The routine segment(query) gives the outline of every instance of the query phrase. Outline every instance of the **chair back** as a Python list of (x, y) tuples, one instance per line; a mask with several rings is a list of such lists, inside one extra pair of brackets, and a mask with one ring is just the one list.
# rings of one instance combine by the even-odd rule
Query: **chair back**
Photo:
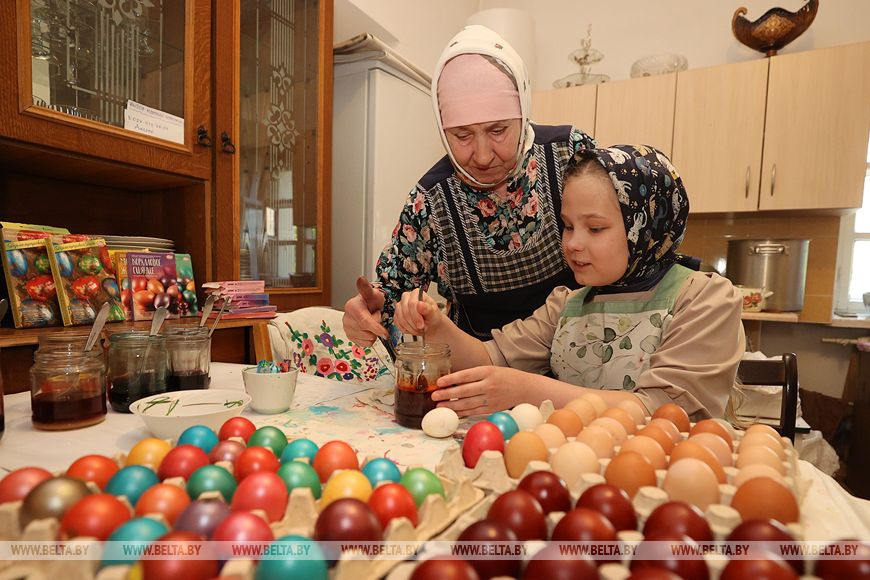
[(737, 374), (742, 383), (748, 385), (782, 385), (782, 398), (779, 431), (781, 435), (787, 437), (794, 443), (796, 425), (799, 384), (798, 380), (797, 357), (795, 353), (784, 353), (781, 360), (772, 359), (758, 360), (745, 359), (740, 361)]
[(371, 382), (392, 383), (392, 364), (384, 347), (378, 341), (371, 347), (360, 347), (349, 340), (343, 329), (342, 311), (324, 307), (309, 307), (286, 313), (280, 313), (268, 323), (273, 360), (289, 359), (302, 372), (336, 380), (364, 383)]

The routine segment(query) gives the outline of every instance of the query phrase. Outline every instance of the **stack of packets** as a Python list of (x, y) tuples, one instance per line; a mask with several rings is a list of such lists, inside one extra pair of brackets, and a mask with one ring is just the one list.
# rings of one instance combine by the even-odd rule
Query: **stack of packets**
[(294, 369), (291, 359), (286, 359), (280, 362), (276, 361), (262, 360), (258, 362), (256, 373), (273, 374), (288, 372)]
[(277, 306), (269, 304), (269, 294), (265, 292), (265, 281), (261, 280), (251, 281), (224, 281), (204, 283), (202, 286), (207, 295), (216, 295), (217, 297), (210, 317), (216, 317), (223, 307), (222, 319), (271, 318), (275, 317), (277, 310)]

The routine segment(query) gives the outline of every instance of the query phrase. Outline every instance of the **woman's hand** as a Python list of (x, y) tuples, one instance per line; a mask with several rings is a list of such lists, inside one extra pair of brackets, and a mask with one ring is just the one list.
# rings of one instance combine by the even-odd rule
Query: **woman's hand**
[(527, 372), (505, 367), (489, 366), (478, 366), (449, 374), (442, 377), (436, 382), (440, 388), (432, 393), (432, 401), (439, 401), (438, 406), (451, 408), (461, 417), (485, 414), (507, 410), (527, 400), (531, 375)]
[(381, 323), (381, 316), (385, 301), (383, 292), (372, 287), (370, 283), (363, 277), (358, 277), (357, 283), (358, 294), (347, 301), (344, 308), (344, 314), (342, 319), (344, 331), (350, 340), (363, 347), (371, 346), (378, 337), (389, 338), (389, 333)]
[(423, 300), (419, 299), (421, 293), (418, 288), (404, 293), (399, 302), (395, 305), (394, 322), (399, 329), (405, 334), (416, 335), (421, 335), (423, 331), (434, 332), (441, 324), (443, 315), (438, 308), (436, 301), (426, 293), (422, 293)]

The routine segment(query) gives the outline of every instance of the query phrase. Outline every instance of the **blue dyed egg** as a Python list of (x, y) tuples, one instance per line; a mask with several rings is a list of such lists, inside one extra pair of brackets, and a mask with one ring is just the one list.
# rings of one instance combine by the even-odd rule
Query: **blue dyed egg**
[(300, 438), (289, 442), (282, 452), (280, 459), (281, 463), (292, 461), (298, 458), (308, 458), (309, 463), (313, 463), (316, 454), (318, 450), (318, 446), (312, 441), (306, 438)]
[(501, 432), (506, 442), (508, 440), (520, 430), (516, 422), (508, 413), (502, 412), (495, 412), (488, 416), (486, 420), (494, 424)]
[(377, 458), (368, 461), (362, 469), (362, 472), (370, 482), (373, 488), (379, 483), (383, 481), (394, 482), (399, 482), (401, 478), (401, 472), (394, 462), (386, 458)]
[(139, 542), (149, 544), (168, 532), (167, 526), (158, 520), (147, 517), (141, 517), (130, 520), (115, 530), (108, 538), (108, 542), (104, 547), (104, 558), (100, 567), (119, 565), (133, 565), (138, 558), (137, 554), (125, 558), (123, 551), (123, 546), (113, 542)]
[(209, 427), (202, 425), (195, 425), (186, 429), (180, 436), (176, 445), (190, 444), (200, 448), (207, 454), (217, 445), (219, 439), (217, 434)]
[(130, 465), (121, 469), (110, 479), (105, 488), (104, 492), (117, 496), (126, 496), (131, 505), (135, 505), (138, 501), (141, 495), (150, 487), (159, 483), (159, 478), (153, 470), (147, 467), (140, 465)]
[(328, 568), (324, 554), (318, 544), (312, 540), (298, 535), (288, 535), (277, 539), (267, 549), (287, 556), (279, 559), (263, 559), (256, 568), (255, 580), (282, 580), (286, 578), (304, 578), (308, 580), (328, 580)]
[(58, 322), (56, 311), (49, 304), (28, 299), (21, 300), (20, 310), (22, 320), (25, 322), (25, 326), (32, 327), (51, 326)]
[(9, 264), (10, 270), (13, 276), (20, 277), (24, 276), (28, 270), (28, 262), (23, 252), (19, 250), (6, 250), (7, 256)]
[(56, 257), (61, 276), (66, 277), (70, 277), (73, 272), (73, 263), (68, 253), (64, 252), (57, 252)]
[(120, 293), (117, 282), (114, 278), (105, 278), (102, 282), (102, 286), (104, 291), (111, 297), (116, 299), (119, 297)]

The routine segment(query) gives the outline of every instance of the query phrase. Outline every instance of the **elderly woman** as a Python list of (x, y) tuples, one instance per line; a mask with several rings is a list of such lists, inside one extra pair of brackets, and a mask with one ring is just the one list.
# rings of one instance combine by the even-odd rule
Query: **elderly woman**
[(563, 170), (576, 151), (596, 146), (590, 136), (570, 126), (543, 126), (530, 123), (530, 84), (525, 66), (515, 50), (493, 31), (474, 24), (455, 36), (441, 55), (433, 76), (432, 93), (438, 127), (447, 154), (419, 180), (409, 195), (391, 239), (377, 262), (377, 280), (373, 286), (361, 278), (358, 284), (359, 294), (346, 302), (343, 322), (347, 335), (358, 344), (369, 345), (378, 337), (386, 338), (395, 305), (405, 291), (437, 282), (439, 293), (448, 300), (448, 315), (460, 328), (481, 339), (490, 339), (492, 329), (529, 315), (543, 303), (555, 286), (577, 286), (561, 252), (561, 189)]

